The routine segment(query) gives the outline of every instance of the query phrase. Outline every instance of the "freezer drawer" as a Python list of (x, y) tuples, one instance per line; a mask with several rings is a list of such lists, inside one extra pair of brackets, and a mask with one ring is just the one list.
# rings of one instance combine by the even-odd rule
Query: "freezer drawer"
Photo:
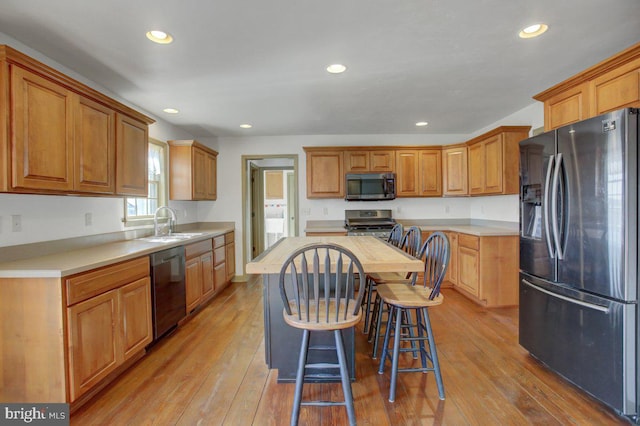
[(562, 376), (621, 413), (627, 415), (637, 415), (638, 408), (635, 384), (637, 375), (635, 339), (637, 334), (636, 321), (636, 304), (618, 302), (580, 293), (521, 273), (520, 280), (519, 343), (535, 357)]

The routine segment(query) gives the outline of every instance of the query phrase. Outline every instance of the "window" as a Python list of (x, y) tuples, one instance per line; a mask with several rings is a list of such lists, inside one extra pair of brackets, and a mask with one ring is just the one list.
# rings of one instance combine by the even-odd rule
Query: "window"
[(148, 195), (146, 198), (140, 197), (129, 197), (125, 198), (125, 223), (128, 225), (143, 225), (148, 223), (152, 219), (157, 208), (167, 204), (167, 169), (166, 164), (167, 145), (161, 141), (150, 139), (148, 150)]

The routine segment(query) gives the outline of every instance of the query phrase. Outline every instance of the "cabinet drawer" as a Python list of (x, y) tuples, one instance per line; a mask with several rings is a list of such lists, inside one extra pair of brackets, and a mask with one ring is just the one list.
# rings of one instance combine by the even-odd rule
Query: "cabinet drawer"
[(225, 242), (225, 235), (220, 235), (214, 238), (213, 237), (214, 247), (214, 248), (218, 248), (224, 246)]
[(230, 232), (229, 232), (224, 235), (225, 239), (225, 244), (230, 244), (228, 243), (234, 242), (234, 232), (232, 231)]
[(69, 306), (123, 285), (144, 277), (149, 276), (150, 272), (149, 261), (148, 257), (142, 257), (136, 259), (108, 266), (85, 273), (80, 274), (66, 278), (65, 281), (67, 296), (67, 306)]
[(465, 234), (459, 234), (458, 239), (458, 243), (460, 247), (465, 247), (474, 250), (478, 251), (479, 249), (479, 237)]
[(208, 239), (202, 241), (185, 246), (185, 257), (188, 259), (194, 257), (212, 250), (212, 240)]
[(217, 265), (221, 263), (225, 262), (226, 256), (226, 249), (223, 245), (222, 247), (219, 247), (214, 250), (214, 264)]

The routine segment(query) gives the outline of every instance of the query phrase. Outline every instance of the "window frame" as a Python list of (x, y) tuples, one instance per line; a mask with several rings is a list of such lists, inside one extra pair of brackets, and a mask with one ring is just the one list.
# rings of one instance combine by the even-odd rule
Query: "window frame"
[[(162, 171), (158, 193), (158, 207), (163, 206), (168, 206), (169, 196), (169, 173), (168, 154), (169, 146), (166, 142), (153, 138), (149, 138), (149, 146), (155, 145), (162, 148)], [(132, 216), (128, 215), (128, 199), (148, 199), (148, 195), (147, 197), (123, 197), (123, 221), (125, 227), (129, 227), (153, 225), (154, 214)]]

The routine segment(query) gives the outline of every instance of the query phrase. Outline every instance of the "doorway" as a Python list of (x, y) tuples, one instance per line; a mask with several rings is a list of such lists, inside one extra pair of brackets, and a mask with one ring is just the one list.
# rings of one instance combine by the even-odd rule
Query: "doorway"
[(298, 205), (298, 159), (297, 155), (265, 155), (263, 156), (242, 156), (243, 172), (243, 214), (244, 242), (243, 246), (244, 264), (258, 256), (282, 237), (298, 235), (298, 221), (297, 217)]

